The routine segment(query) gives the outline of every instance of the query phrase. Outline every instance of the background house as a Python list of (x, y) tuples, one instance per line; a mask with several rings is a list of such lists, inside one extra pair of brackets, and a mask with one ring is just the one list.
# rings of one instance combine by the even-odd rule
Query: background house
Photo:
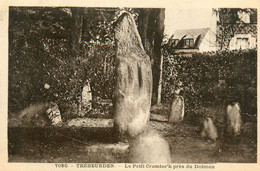
[(248, 49), (256, 48), (257, 46), (257, 42), (255, 36), (254, 38), (252, 34), (235, 34), (235, 35), (231, 40), (229, 46), (229, 50)]
[(188, 52), (186, 53), (194, 52), (198, 52), (215, 51), (217, 47), (216, 44), (216, 34), (209, 28), (200, 28), (198, 29), (184, 29), (176, 30), (170, 39), (170, 42), (172, 46), (175, 50), (177, 52), (184, 52), (182, 53)]
[(242, 49), (249, 49), (256, 48), (257, 46), (257, 13), (256, 9), (243, 9), (233, 8), (229, 9), (225, 8), (221, 8), (216, 10), (217, 12), (217, 16), (216, 14), (217, 20), (217, 25), (216, 29), (218, 46), (219, 49), (237, 50)]
[[(183, 15), (177, 15), (178, 17), (178, 22), (174, 21), (177, 19), (171, 18), (175, 23), (175, 29), (166, 28), (167, 34), (171, 35), (169, 42), (173, 50), (178, 53), (186, 53), (201, 52), (221, 50), (230, 50), (249, 49), (257, 47), (257, 13), (256, 9), (222, 8), (217, 9), (213, 9), (209, 10), (202, 9), (193, 11), (192, 10), (182, 11), (176, 12)], [(190, 17), (194, 12), (198, 13), (195, 18)], [(171, 27), (174, 28), (173, 24)]]

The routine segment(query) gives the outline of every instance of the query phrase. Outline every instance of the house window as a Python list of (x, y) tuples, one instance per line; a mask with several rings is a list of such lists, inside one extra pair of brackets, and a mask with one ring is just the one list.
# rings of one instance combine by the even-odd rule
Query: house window
[(249, 48), (249, 43), (248, 38), (239, 38), (238, 36), (236, 44), (238, 50), (239, 49), (245, 49)]
[(194, 39), (184, 39), (184, 43), (185, 47), (193, 47), (194, 45)]
[(172, 45), (174, 46), (178, 46), (177, 45), (179, 41), (179, 39), (173, 39), (172, 41)]

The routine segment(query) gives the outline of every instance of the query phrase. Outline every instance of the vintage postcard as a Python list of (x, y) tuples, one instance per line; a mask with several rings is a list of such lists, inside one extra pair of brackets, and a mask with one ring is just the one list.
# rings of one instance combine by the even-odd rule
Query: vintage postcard
[(0, 15), (1, 47), (1, 101), (1, 159), (0, 170), (76, 170), (80, 169), (95, 170), (131, 170), (135, 169), (170, 170), (259, 170), (258, 134), (258, 86), (259, 8), (260, 2), (256, 0), (210, 1), (203, 0), (193, 1), (189, 0), (181, 1), (108, 1), (18, 1), (1, 1)]

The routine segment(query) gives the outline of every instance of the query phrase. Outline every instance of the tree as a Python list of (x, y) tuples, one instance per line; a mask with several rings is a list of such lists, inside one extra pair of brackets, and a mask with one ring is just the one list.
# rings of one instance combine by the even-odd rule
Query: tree
[[(22, 109), (33, 103), (45, 101), (47, 98), (51, 101), (56, 101), (57, 98), (55, 90), (55, 86), (57, 79), (54, 78), (57, 72), (56, 69), (61, 72), (61, 69), (57, 66), (62, 66), (64, 60), (68, 54), (67, 42), (69, 33), (68, 25), (69, 27), (70, 16), (60, 8), (56, 8), (34, 7), (30, 8), (20, 7), (11, 7), (9, 13), (10, 13), (9, 28), (9, 104), (9, 109), (12, 113)], [(49, 90), (45, 90), (42, 86), (46, 83), (51, 84), (52, 88)], [(70, 68), (63, 67), (65, 70)], [(66, 71), (64, 74), (68, 75)], [(58, 91), (63, 93), (62, 91)]]
[[(71, 32), (70, 42), (72, 55), (72, 63), (74, 64), (73, 67), (74, 72), (76, 73), (72, 79), (69, 86), (74, 88), (75, 90), (70, 92), (75, 93), (76, 91), (76, 96), (72, 94), (69, 96), (75, 97), (74, 101), (76, 105), (72, 105), (75, 106), (76, 106), (74, 113), (80, 114), (81, 112), (81, 95), (80, 95), (83, 85), (82, 85), (84, 78), (80, 78), (82, 74), (78, 73), (82, 71), (79, 70), (79, 64), (76, 59), (80, 59), (80, 44), (82, 40), (82, 36), (83, 32), (82, 33), (83, 27), (83, 15), (84, 13), (83, 8), (71, 8), (70, 7), (72, 16), (70, 28)], [(81, 85), (82, 86), (73, 86), (76, 81), (79, 80)]]
[(163, 38), (164, 29), (165, 9), (139, 9), (138, 26), (138, 30), (140, 34), (144, 48), (145, 48), (147, 54), (150, 56), (152, 65), (153, 83), (153, 87), (152, 104), (157, 104), (161, 103), (161, 87), (160, 89), (161, 84), (162, 74), (161, 75), (162, 69), (162, 49), (161, 45)]

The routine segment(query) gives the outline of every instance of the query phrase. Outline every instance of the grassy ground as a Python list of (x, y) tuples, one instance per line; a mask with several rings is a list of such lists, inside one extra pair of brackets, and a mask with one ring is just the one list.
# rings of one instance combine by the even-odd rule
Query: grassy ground
[[(119, 163), (128, 162), (128, 143), (115, 143), (115, 135), (112, 127), (95, 128), (85, 127), (63, 127), (61, 128), (9, 128), (8, 134), (9, 138), (8, 151), (9, 149), (9, 162), (48, 162), (59, 163), (63, 162), (72, 163), (78, 163), (82, 162), (87, 163)], [(208, 163), (227, 162), (252, 163), (256, 162), (257, 153), (256, 130), (256, 124), (252, 123), (245, 123), (243, 127), (240, 141), (236, 142), (225, 142), (221, 139), (214, 142), (200, 138), (199, 133), (199, 125), (191, 124), (188, 120), (178, 124), (174, 124), (154, 119), (149, 122), (150, 129), (153, 129), (160, 133), (168, 142), (170, 146), (171, 156), (173, 163)], [(159, 112), (161, 117), (166, 117), (168, 111), (167, 107), (160, 107), (160, 109), (153, 109), (152, 112)]]

